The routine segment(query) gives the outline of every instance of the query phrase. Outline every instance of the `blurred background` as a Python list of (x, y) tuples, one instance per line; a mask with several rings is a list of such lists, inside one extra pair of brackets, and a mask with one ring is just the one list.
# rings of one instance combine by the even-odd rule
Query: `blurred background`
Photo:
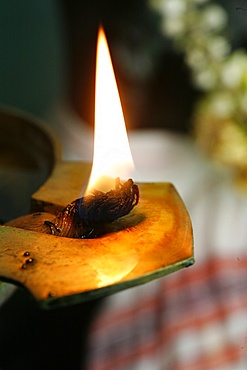
[(162, 36), (159, 25), (160, 17), (156, 12), (151, 10), (146, 1), (126, 1), (122, 2), (106, 1), (75, 1), (71, 3), (67, 1), (56, 2), (47, 0), (37, 5), (29, 1), (19, 2), (1, 2), (1, 90), (0, 99), (1, 103), (20, 108), (42, 118), (48, 119), (49, 115), (63, 99), (67, 99), (79, 115), (87, 122), (93, 124), (95, 51), (96, 40), (99, 23), (103, 24), (110, 44), (114, 65), (128, 125), (132, 128), (152, 126), (157, 127), (169, 126), (185, 129), (188, 124), (193, 98), (193, 91), (189, 85), (189, 74), (180, 57), (172, 51), (171, 43)]
[[(200, 317), (202, 303), (214, 305), (216, 312), (224, 310), (224, 303), (233, 293), (235, 301), (241, 302), (241, 317), (235, 309), (228, 313), (233, 325), (240, 316), (245, 331), (247, 321), (244, 304), (247, 286), (245, 280), (246, 237), (245, 226), (247, 207), (245, 195), (238, 193), (232, 184), (232, 172), (241, 174), (246, 181), (246, 100), (242, 99), (245, 95), (247, 78), (245, 54), (247, 43), (247, 8), (244, 0), (210, 2), (205, 0), (197, 1), (154, 1), (138, 0), (134, 1), (92, 0), (59, 1), (1, 0), (0, 6), (0, 103), (2, 110), (0, 117), (0, 218), (2, 222), (28, 212), (31, 194), (46, 180), (58, 158), (88, 160), (92, 159), (92, 138), (96, 39), (99, 23), (103, 24), (109, 44), (135, 161), (139, 170), (137, 180), (172, 181), (179, 189), (191, 214), (194, 227), (198, 266), (205, 265), (205, 284), (209, 286), (202, 301), (199, 293), (195, 296), (191, 287), (194, 276), (192, 271), (185, 288), (192, 293), (183, 301), (189, 311), (195, 309), (194, 317)], [(128, 357), (130, 349), (126, 343), (134, 339), (130, 321), (128, 335), (115, 327), (121, 338), (113, 351), (112, 336), (113, 328), (107, 329), (107, 318), (112, 309), (136, 307), (136, 298), (145, 300), (155, 294), (160, 295), (159, 306), (152, 314), (157, 326), (167, 328), (169, 322), (157, 320), (162, 311), (170, 315), (170, 322), (179, 304), (167, 305), (167, 297), (161, 302), (170, 285), (184, 276), (182, 271), (177, 277), (168, 277), (165, 283), (158, 282), (131, 293), (116, 295), (108, 302), (94, 302), (88, 305), (72, 307), (54, 313), (40, 312), (19, 288), (0, 308), (0, 369), (84, 369), (85, 347), (90, 337), (88, 324), (92, 318), (98, 317), (88, 353), (91, 369), (175, 369), (245, 369), (247, 365), (246, 348), (246, 334), (243, 330), (238, 338), (236, 333), (225, 343), (228, 332), (224, 325), (227, 321), (227, 314), (216, 322), (223, 326), (208, 336), (203, 332), (205, 341), (188, 349), (193, 365), (185, 355), (181, 366), (177, 355), (183, 353), (180, 334), (186, 338), (184, 331), (176, 332), (181, 352), (173, 341), (174, 352), (169, 349), (169, 338), (157, 339), (160, 332), (155, 336), (155, 355), (144, 351), (144, 356)], [(222, 362), (206, 362), (207, 353), (211, 353), (206, 344), (209, 337), (216, 344), (214, 350), (238, 342), (237, 347), (242, 350), (233, 358), (223, 357)], [(224, 92), (225, 101), (235, 101), (234, 109), (230, 112), (224, 107), (224, 115), (217, 115), (210, 104), (219, 102)], [(237, 266), (226, 290), (226, 277), (231, 265), (230, 260), (242, 259), (241, 279), (237, 278)], [(202, 50), (211, 46), (221, 30), (226, 43), (218, 43), (208, 60)], [(206, 30), (202, 31), (198, 24), (203, 25), (204, 5), (213, 3), (222, 7), (210, 8)], [(229, 55), (241, 49), (244, 54), (238, 55), (226, 71), (227, 78), (221, 76), (225, 67), (224, 60), (231, 61)], [(113, 352), (125, 360), (118, 365), (103, 360)], [(185, 19), (191, 19), (193, 32), (186, 40), (187, 33), (178, 31), (185, 27)], [(199, 116), (207, 119), (195, 119), (200, 101), (211, 102)], [(212, 67), (209, 74), (203, 74), (198, 66), (206, 60)], [(241, 128), (241, 135), (223, 124), (229, 120)], [(132, 319), (139, 323), (135, 330), (141, 333), (144, 321), (136, 314)], [(195, 128), (200, 127), (197, 134), (199, 144), (209, 156), (194, 146)], [(198, 37), (196, 50), (190, 41), (201, 32), (207, 36)], [(229, 256), (229, 265), (220, 266), (221, 257)], [(231, 143), (222, 139), (227, 131)], [(209, 85), (217, 64), (217, 74)], [(226, 126), (222, 137), (217, 133)], [(190, 10), (193, 6), (198, 8), (195, 14)], [(101, 339), (100, 326), (106, 338)], [(236, 77), (236, 70), (243, 74)], [(221, 294), (222, 301), (215, 299)], [(164, 26), (166, 18), (171, 21)], [(200, 339), (201, 326), (197, 334)], [(241, 222), (233, 223), (238, 217)], [(225, 153), (231, 153), (230, 160)], [(168, 360), (160, 353), (166, 353)], [(237, 148), (232, 154), (231, 147)], [(196, 14), (195, 20), (189, 17)]]

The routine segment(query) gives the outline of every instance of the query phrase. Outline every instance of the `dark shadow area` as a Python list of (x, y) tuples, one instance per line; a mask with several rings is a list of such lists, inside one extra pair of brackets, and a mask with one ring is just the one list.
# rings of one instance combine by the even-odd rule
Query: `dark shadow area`
[(71, 369), (75, 370), (84, 369), (87, 344), (87, 335), (90, 324), (97, 311), (100, 306), (100, 301), (98, 300), (52, 310), (42, 310), (33, 302), (28, 294), (19, 288), (14, 295), (0, 309), (0, 326), (1, 330), (0, 341), (0, 367), (4, 370), (14, 370), (18, 369), (23, 370), (38, 370), (53, 369), (66, 370)]

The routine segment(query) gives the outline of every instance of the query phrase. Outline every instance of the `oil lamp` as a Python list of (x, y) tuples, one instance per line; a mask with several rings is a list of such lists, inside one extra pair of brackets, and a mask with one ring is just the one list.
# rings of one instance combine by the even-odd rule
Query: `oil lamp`
[[(134, 166), (128, 142), (124, 119), (106, 39), (102, 27), (99, 31), (97, 52), (96, 75), (95, 132), (93, 166), (87, 163), (58, 161), (50, 178), (32, 197), (31, 214), (13, 220), (0, 227), (0, 278), (4, 281), (10, 281), (22, 286), (45, 308), (55, 307), (89, 300), (106, 295), (150, 281), (193, 264), (193, 238), (190, 217), (182, 200), (171, 183), (143, 183), (135, 184), (130, 177), (134, 176)], [(76, 229), (77, 220), (89, 213), (87, 208), (82, 215), (80, 207), (74, 208), (74, 199), (80, 202), (90, 199), (90, 222), (86, 219), (92, 231), (87, 234), (78, 234), (68, 233), (63, 236), (61, 230), (72, 225), (72, 229)], [(117, 213), (115, 218), (110, 220), (105, 216), (112, 212), (112, 202)], [(88, 182), (85, 193), (80, 197), (83, 186)], [(99, 198), (104, 200), (104, 207), (100, 204)], [(104, 216), (99, 222), (99, 214)], [(62, 226), (58, 223), (58, 219), (63, 222)], [(122, 213), (123, 208), (128, 210)]]

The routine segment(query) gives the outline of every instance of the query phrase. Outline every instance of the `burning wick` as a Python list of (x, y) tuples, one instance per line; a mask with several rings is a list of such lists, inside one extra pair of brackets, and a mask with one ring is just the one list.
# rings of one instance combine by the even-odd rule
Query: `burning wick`
[(44, 223), (49, 229), (48, 233), (59, 236), (77, 238), (88, 238), (94, 236), (96, 229), (106, 223), (110, 223), (123, 216), (127, 215), (139, 201), (139, 190), (137, 185), (130, 179), (122, 184), (117, 177), (116, 182), (115, 189), (105, 193), (100, 191), (96, 190), (91, 194), (78, 199), (69, 204), (65, 209), (58, 214), (54, 221), (45, 221)]

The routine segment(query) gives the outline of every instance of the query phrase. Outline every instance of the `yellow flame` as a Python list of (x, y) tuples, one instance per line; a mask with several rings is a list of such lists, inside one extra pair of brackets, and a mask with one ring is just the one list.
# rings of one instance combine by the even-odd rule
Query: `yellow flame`
[(105, 191), (114, 188), (114, 180), (117, 176), (124, 180), (129, 176), (134, 167), (133, 161), (128, 141), (127, 133), (121, 104), (107, 41), (102, 27), (100, 27), (98, 37), (96, 67), (95, 106), (95, 120), (94, 143), (94, 152), (92, 169), (90, 178), (86, 193), (96, 188), (99, 190)]

